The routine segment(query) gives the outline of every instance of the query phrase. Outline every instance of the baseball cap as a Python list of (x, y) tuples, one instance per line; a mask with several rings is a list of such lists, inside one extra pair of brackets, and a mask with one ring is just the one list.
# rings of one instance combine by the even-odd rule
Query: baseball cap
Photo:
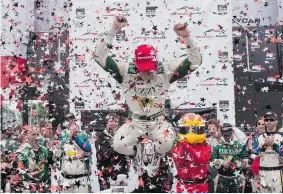
[(277, 120), (278, 120), (278, 117), (276, 113), (272, 111), (268, 112), (264, 115), (264, 118), (271, 118)]
[(158, 65), (157, 58), (156, 50), (152, 45), (148, 44), (142, 44), (135, 49), (135, 55), (134, 62), (139, 72), (148, 71), (150, 70), (157, 71), (157, 63)]
[(233, 128), (231, 124), (227, 123), (224, 123), (221, 129), (222, 136), (231, 136), (233, 132)]

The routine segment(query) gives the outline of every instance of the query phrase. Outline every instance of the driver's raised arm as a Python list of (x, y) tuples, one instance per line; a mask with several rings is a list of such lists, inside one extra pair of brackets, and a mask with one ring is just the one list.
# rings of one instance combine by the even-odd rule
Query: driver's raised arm
[(192, 38), (190, 34), (188, 29), (187, 24), (177, 23), (179, 24), (175, 24), (174, 29), (177, 35), (181, 36), (183, 40), (186, 47), (187, 56), (183, 58), (175, 60), (176, 61), (168, 62), (166, 65), (168, 69), (169, 73), (169, 82), (172, 83), (177, 80), (182, 78), (189, 74), (189, 73), (194, 71), (200, 66), (202, 62), (202, 58), (199, 49)]
[(97, 63), (106, 71), (110, 73), (115, 80), (119, 82), (117, 83), (122, 83), (123, 77), (124, 68), (123, 65), (117, 62), (111, 57), (109, 55), (109, 50), (111, 49), (113, 40), (115, 37), (117, 32), (122, 28), (127, 25), (127, 19), (124, 17), (120, 17), (116, 16), (114, 19), (111, 29), (107, 32), (106, 36), (102, 39), (100, 41), (98, 45), (95, 50), (94, 58)]

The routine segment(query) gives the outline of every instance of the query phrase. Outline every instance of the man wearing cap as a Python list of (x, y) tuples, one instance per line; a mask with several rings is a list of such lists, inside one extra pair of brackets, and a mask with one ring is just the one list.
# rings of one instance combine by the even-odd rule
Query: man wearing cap
[(243, 173), (243, 169), (249, 167), (248, 160), (248, 150), (246, 146), (238, 141), (233, 135), (233, 126), (227, 123), (224, 123), (220, 133), (222, 133), (221, 142), (214, 147), (213, 152), (211, 158), (211, 165), (218, 169), (218, 174), (215, 179), (215, 193), (239, 193), (244, 192), (245, 186), (245, 179)]
[(154, 46), (147, 44), (142, 44), (135, 49), (135, 58), (128, 63), (124, 64), (119, 63), (109, 56), (109, 50), (116, 34), (121, 28), (127, 26), (127, 19), (124, 17), (115, 17), (111, 28), (105, 37), (101, 40), (96, 49), (95, 54), (95, 59), (98, 64), (113, 76), (122, 87), (126, 101), (129, 108), (129, 115), (131, 122), (127, 122), (119, 128), (113, 139), (113, 147), (115, 151), (127, 155), (135, 155), (137, 150), (139, 150), (139, 141), (146, 137), (155, 142), (154, 150), (161, 155), (171, 150), (175, 140), (175, 133), (172, 125), (164, 119), (164, 107), (165, 101), (170, 84), (179, 79), (187, 75), (198, 68), (201, 63), (201, 56), (198, 48), (190, 36), (187, 24), (175, 23), (174, 30), (177, 35), (182, 37), (186, 46), (187, 56), (179, 60), (166, 63), (158, 61), (157, 55), (157, 51)]
[(266, 127), (266, 132), (261, 134), (257, 137), (253, 143), (253, 147), (252, 152), (257, 155), (259, 155), (259, 176), (258, 182), (260, 186), (258, 191), (260, 192), (267, 193), (271, 192), (276, 193), (282, 193), (282, 183), (283, 179), (282, 175), (283, 165), (282, 160), (283, 162), (283, 138), (282, 133), (278, 132), (276, 127), (278, 122), (278, 118), (275, 112), (267, 112), (264, 116), (264, 120)]

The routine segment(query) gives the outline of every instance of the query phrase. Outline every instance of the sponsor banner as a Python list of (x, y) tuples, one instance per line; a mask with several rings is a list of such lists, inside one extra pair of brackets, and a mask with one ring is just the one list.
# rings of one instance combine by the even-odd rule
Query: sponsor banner
[[(93, 59), (94, 49), (100, 40), (110, 28), (114, 15), (123, 15), (127, 16), (129, 25), (117, 33), (113, 41), (109, 54), (116, 60), (120, 62), (131, 61), (133, 57), (136, 46), (147, 43), (155, 46), (158, 51), (158, 59), (161, 61), (172, 61), (178, 58), (183, 59), (186, 55), (186, 49), (180, 38), (175, 33), (173, 29), (175, 24), (179, 22), (187, 22), (191, 32), (192, 37), (200, 49), (202, 56), (202, 67), (190, 75), (188, 79), (184, 79), (174, 82), (168, 91), (172, 109), (179, 108), (183, 109), (205, 107), (214, 107), (225, 94), (229, 100), (229, 109), (224, 116), (223, 111), (218, 110), (219, 119), (235, 124), (234, 101), (234, 80), (232, 64), (234, 57), (239, 57), (242, 61), (242, 55), (237, 54), (233, 56), (233, 52), (232, 36), (237, 37), (241, 35), (241, 31), (232, 31), (232, 22), (231, 18), (232, 12), (231, 2), (226, 0), (202, 0), (194, 1), (178, 0), (178, 2), (171, 0), (140, 1), (136, 0), (132, 1), (121, 0), (113, 1), (95, 0), (97, 1), (88, 0), (82, 1), (74, 0), (71, 18), (70, 39), (72, 43), (70, 50), (71, 61), (70, 66), (71, 70), (70, 75), (70, 100), (80, 96), (84, 100), (84, 110), (96, 110), (116, 108), (120, 109), (125, 100), (119, 84), (106, 73)], [(71, 112), (76, 110), (74, 103), (71, 103), (70, 108)], [(103, 78), (106, 81), (102, 84), (99, 78)]]

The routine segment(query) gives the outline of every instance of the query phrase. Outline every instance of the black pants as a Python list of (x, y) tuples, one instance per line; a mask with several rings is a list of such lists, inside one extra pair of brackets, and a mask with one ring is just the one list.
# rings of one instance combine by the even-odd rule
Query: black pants
[(209, 171), (208, 182), (208, 193), (215, 193), (214, 188), (214, 182), (216, 175), (217, 177), (218, 171), (218, 170), (214, 168), (213, 168)]
[(247, 180), (245, 186), (245, 188), (244, 193), (252, 193), (252, 183), (251, 182)]
[(5, 191), (6, 183), (6, 176), (7, 178), (6, 173), (1, 173), (1, 188), (4, 194)]
[(246, 193), (252, 193), (252, 184), (250, 180), (251, 179), (253, 178), (253, 173), (252, 175), (251, 169), (244, 169), (243, 172), (246, 178), (245, 190), (243, 191)]

